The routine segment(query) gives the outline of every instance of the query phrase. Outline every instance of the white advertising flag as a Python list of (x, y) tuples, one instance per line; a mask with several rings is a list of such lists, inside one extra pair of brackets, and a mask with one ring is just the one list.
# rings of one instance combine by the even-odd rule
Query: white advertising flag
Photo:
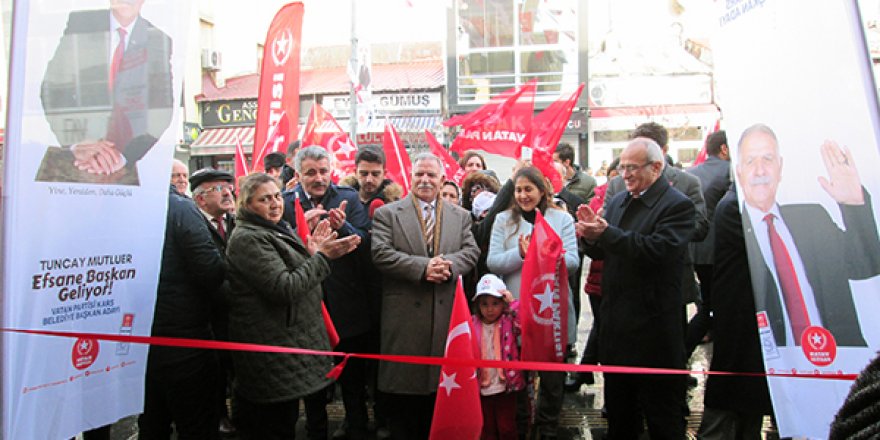
[[(190, 1), (153, 0), (130, 2), (92, 0), (75, 2), (15, 1), (10, 66), (10, 86), (3, 182), (2, 327), (12, 329), (150, 336), (162, 249), (172, 160), (179, 118), (186, 31), (191, 10)], [(2, 343), (2, 438), (62, 439), (142, 411), (147, 346), (82, 338), (50, 337), (4, 332)]]

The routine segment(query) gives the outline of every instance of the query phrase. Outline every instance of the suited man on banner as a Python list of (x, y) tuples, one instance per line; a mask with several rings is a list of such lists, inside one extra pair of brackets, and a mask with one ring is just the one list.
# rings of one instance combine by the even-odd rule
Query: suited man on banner
[[(684, 369), (685, 363), (682, 323), (679, 312), (683, 308), (680, 285), (688, 243), (694, 231), (695, 217), (693, 202), (663, 179), (664, 158), (659, 145), (649, 138), (636, 138), (630, 142), (621, 155), (619, 168), (627, 189), (606, 202), (607, 210), (603, 219), (585, 204), (579, 208), (576, 230), (591, 258), (604, 260), (602, 280), (602, 301), (598, 326), (598, 361), (605, 365)], [(638, 438), (645, 418), (651, 438), (682, 439), (685, 434), (686, 383), (683, 375), (606, 374), (604, 391), (608, 420), (608, 438)]]
[(857, 315), (849, 281), (869, 278), (880, 274), (880, 245), (870, 195), (861, 184), (852, 154), (847, 147), (842, 149), (833, 141), (825, 141), (820, 149), (829, 177), (819, 177), (820, 186), (839, 204), (845, 230), (841, 229), (822, 206), (815, 204), (779, 205), (776, 199), (783, 163), (776, 134), (765, 124), (755, 124), (744, 131), (740, 139), (736, 172), (744, 195), (743, 218), (752, 277), (756, 294), (756, 309), (759, 315), (765, 314), (776, 344), (780, 346), (799, 346), (805, 330), (811, 327), (821, 327), (829, 331), (840, 346), (866, 346)]
[[(443, 356), (452, 310), (457, 278), (471, 271), (480, 255), (471, 230), (471, 216), (469, 212), (440, 198), (439, 193), (445, 178), (443, 164), (439, 158), (429, 153), (416, 155), (413, 161), (411, 193), (400, 200), (383, 206), (374, 213), (372, 243), (373, 262), (382, 275), (381, 353), (398, 355)], [(396, 439), (428, 438), (440, 375), (440, 367), (388, 362), (380, 362), (378, 388), (388, 394), (391, 435)]]
[(61, 147), (49, 147), (37, 175), (37, 181), (60, 181), (138, 184), (135, 165), (152, 147), (170, 124), (172, 112), (171, 38), (139, 14), (145, 0), (110, 0), (110, 9), (74, 11), (69, 15), (67, 24), (54, 55), (47, 65), (41, 89), (41, 99), (46, 118)]

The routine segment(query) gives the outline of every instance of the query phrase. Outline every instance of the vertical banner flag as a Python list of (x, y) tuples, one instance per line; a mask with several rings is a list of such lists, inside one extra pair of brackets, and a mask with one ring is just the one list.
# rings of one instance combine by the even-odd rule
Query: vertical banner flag
[(522, 322), (522, 342), (521, 359), (527, 361), (563, 362), (567, 343), (568, 276), (564, 258), (564, 251), (561, 239), (546, 221), (541, 213), (537, 212), (531, 239), (523, 263), (521, 285), (520, 315)]
[[(513, 158), (527, 140), (532, 120), (536, 84), (534, 80), (528, 82), (506, 99), (500, 102), (493, 101), (461, 119), (462, 130), (453, 141), (451, 150), (459, 153), (471, 149), (476, 149)], [(444, 125), (449, 125), (449, 120)]]
[(236, 140), (236, 149), (234, 158), (235, 162), (234, 171), (236, 193), (238, 189), (239, 180), (250, 173), (251, 170), (247, 163), (246, 156), (243, 150), (241, 139), (237, 137)]
[[(480, 437), (483, 422), (480, 399), (480, 388), (476, 376), (476, 367), (470, 367), (443, 365), (437, 393), (429, 438), (433, 440), (458, 439), (470, 439), (475, 440)], [(444, 354), (445, 359), (474, 359), (475, 347), (475, 338), (471, 332), (469, 308), (464, 293), (461, 279), (459, 276)]]
[(554, 102), (534, 118), (531, 125), (529, 140), (524, 144), (533, 148), (553, 152), (560, 140), (570, 119), (573, 110), (584, 87), (582, 82), (577, 90), (568, 97), (562, 97)]
[[(714, 20), (718, 27), (713, 43), (715, 74), (730, 143), (755, 299), (756, 317), (767, 372), (858, 374), (880, 348), (880, 323), (875, 316), (880, 306), (880, 238), (877, 227), (878, 205), (872, 201), (880, 192), (880, 126), (877, 92), (857, 1), (804, 3), (792, 2), (717, 2)], [(828, 438), (829, 425), (849, 391), (851, 381), (767, 377), (780, 437)]]
[(425, 130), (425, 135), (431, 152), (443, 161), (447, 181), (448, 180), (454, 181), (459, 187), (465, 175), (465, 172), (458, 163), (442, 145), (437, 140), (429, 130)]
[[(188, 1), (159, 0), (127, 3), (109, 9), (106, 2), (90, 2), (95, 8), (83, 7), (80, 2), (14, 2), (4, 174), (2, 272), (2, 328), (150, 336), (151, 332), (169, 195), (169, 176), (179, 127), (187, 28), (193, 5)], [(90, 339), (39, 337), (4, 332), (2, 344), (2, 438), (70, 438), (84, 430), (112, 423), (123, 417), (142, 412), (147, 346)], [(126, 30), (127, 44), (118, 35)]]
[[(262, 155), (275, 151), (284, 151), (291, 140), (292, 129), (291, 124), (298, 123), (299, 109), (300, 52), (303, 3), (297, 2), (284, 5), (276, 14), (270, 26), (265, 40), (261, 70), (254, 138), (254, 150), (262, 149), (260, 157), (255, 153), (252, 160), (252, 169), (262, 169)], [(275, 132), (280, 136), (274, 139), (272, 147), (266, 147), (267, 139), (273, 128), (281, 123), (282, 114), (287, 116), (287, 126)]]
[(404, 197), (410, 189), (412, 165), (404, 144), (396, 130), (390, 122), (386, 121), (383, 139), (383, 150), (386, 160), (386, 177), (402, 186)]

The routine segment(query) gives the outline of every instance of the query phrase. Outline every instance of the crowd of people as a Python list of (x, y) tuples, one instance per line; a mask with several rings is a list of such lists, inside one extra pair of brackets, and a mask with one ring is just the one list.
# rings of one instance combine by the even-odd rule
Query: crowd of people
[[(267, 155), (264, 173), (249, 174), (236, 183), (231, 173), (209, 168), (189, 174), (185, 164), (175, 161), (172, 171), (167, 225), (152, 335), (222, 340), (315, 350), (443, 357), (457, 280), (461, 277), (473, 314), (471, 329), (480, 359), (518, 361), (521, 327), (518, 313), (523, 266), (538, 211), (561, 239), (572, 294), (566, 307), (569, 361), (577, 362), (573, 348), (583, 292), (588, 297), (594, 320), (580, 363), (682, 369), (698, 343), (716, 338), (713, 368), (752, 373), (762, 371), (744, 241), (731, 180), (727, 140), (723, 130), (707, 138), (708, 160), (687, 172), (669, 164), (667, 131), (655, 122), (638, 126), (626, 148), (607, 168), (607, 179), (601, 184), (574, 164), (574, 148), (560, 143), (552, 156), (565, 185), (556, 193), (549, 179), (527, 161), (518, 161), (503, 184), (478, 152), (469, 151), (459, 161), (466, 174), (460, 186), (446, 177), (441, 159), (427, 152), (413, 157), (411, 188), (405, 189), (385, 176), (385, 158), (381, 149), (363, 146), (356, 155), (356, 173), (333, 184), (333, 159), (323, 147), (292, 144), (287, 152)], [(140, 439), (168, 438), (174, 425), (179, 439), (209, 439), (233, 432), (243, 439), (293, 439), (302, 400), (308, 439), (428, 438), (440, 374), (439, 366), (321, 356), (241, 351), (226, 352), (153, 346), (148, 357), (144, 412), (139, 418)], [(593, 375), (483, 368), (478, 370), (485, 439), (556, 438), (564, 392), (594, 381)], [(646, 426), (651, 438), (684, 439), (686, 427), (688, 375), (605, 374), (603, 413), (608, 419), (608, 438), (636, 439)], [(759, 438), (763, 416), (772, 413), (764, 377), (717, 377), (708, 381), (701, 438)], [(345, 417), (339, 429), (329, 434), (327, 408), (336, 388), (330, 372), (336, 367)], [(684, 305), (697, 302), (697, 315), (688, 324)]]

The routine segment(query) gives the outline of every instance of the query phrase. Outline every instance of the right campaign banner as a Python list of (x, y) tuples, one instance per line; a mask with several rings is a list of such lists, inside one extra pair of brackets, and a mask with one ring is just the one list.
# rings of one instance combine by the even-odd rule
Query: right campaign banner
[[(756, 306), (756, 315), (767, 373), (858, 374), (876, 354), (880, 343), (880, 321), (871, 318), (880, 308), (880, 243), (877, 226), (880, 173), (878, 99), (857, 1), (802, 2), (778, 0), (728, 0), (716, 2), (717, 33), (713, 41), (717, 93), (732, 153)], [(769, 377), (768, 381), (780, 436), (827, 438), (830, 423), (848, 393), (852, 381), (811, 378)]]

